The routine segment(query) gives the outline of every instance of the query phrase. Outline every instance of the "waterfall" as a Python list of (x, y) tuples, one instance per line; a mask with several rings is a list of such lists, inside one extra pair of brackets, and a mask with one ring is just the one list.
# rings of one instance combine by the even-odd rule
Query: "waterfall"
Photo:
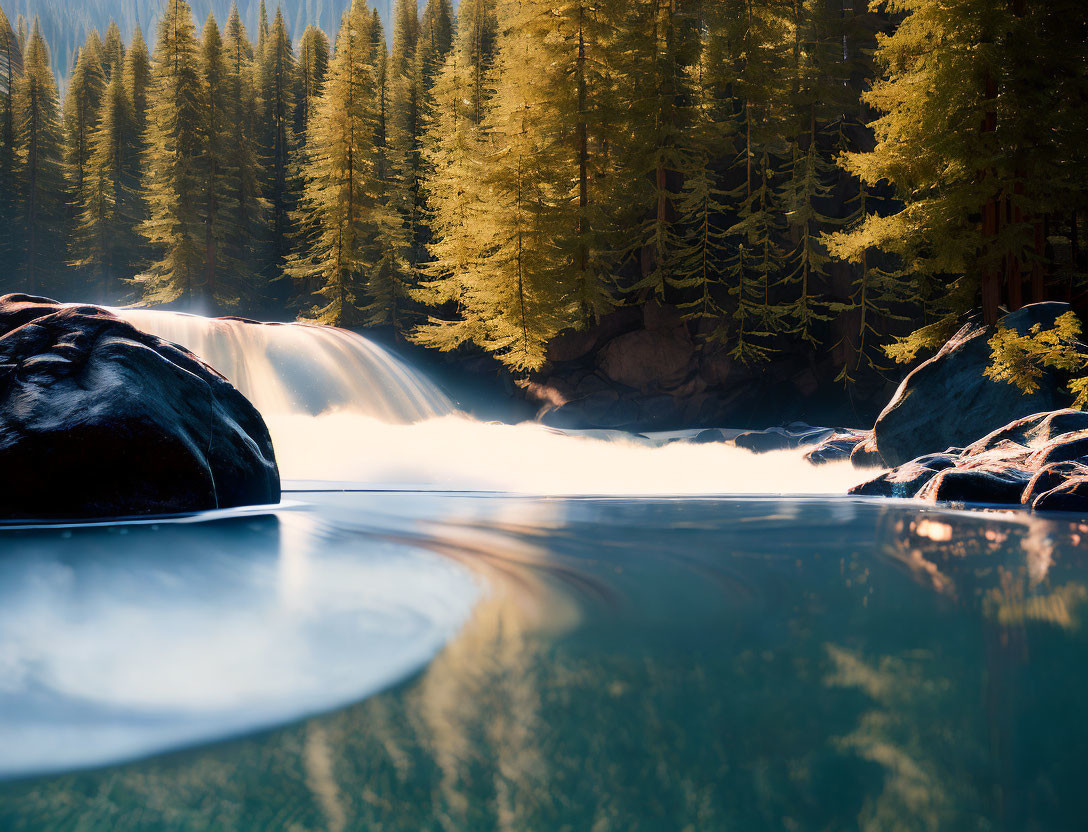
[(175, 312), (121, 308), (112, 311), (138, 328), (188, 348), (229, 379), (266, 417), (285, 414), (312, 415), (335, 411), (347, 411), (387, 423), (408, 424), (456, 412), (453, 403), (431, 381), (381, 347), (360, 335), (332, 327), (303, 324), (260, 324), (229, 318), (210, 318)]
[(259, 409), (270, 430), (281, 474), (287, 483), (349, 483), (372, 488), (496, 491), (529, 494), (734, 494), (841, 493), (866, 477), (845, 462), (815, 467), (802, 460), (802, 451), (780, 451), (757, 456), (729, 444), (694, 444), (619, 432), (563, 432), (534, 423), (507, 425), (481, 422), (462, 412), (421, 373), (362, 336), (332, 327), (302, 324), (261, 324), (234, 319), (212, 319), (176, 312), (116, 309), (116, 313), (139, 328), (189, 348), (232, 381)]

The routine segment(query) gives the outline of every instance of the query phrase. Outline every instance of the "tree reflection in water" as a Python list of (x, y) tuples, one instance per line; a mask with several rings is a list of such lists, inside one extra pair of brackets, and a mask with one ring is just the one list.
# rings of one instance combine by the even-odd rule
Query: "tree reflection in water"
[(450, 498), (445, 522), (413, 521), (378, 530), (333, 519), (340, 533), (427, 546), (478, 570), (489, 590), (462, 631), (416, 679), (348, 708), (262, 735), (96, 772), (0, 786), (0, 828), (82, 823), (86, 828), (460, 830), (864, 829), (890, 830), (1078, 828), (1088, 804), (1079, 780), (1078, 751), (1088, 738), (1078, 716), (1085, 640), (1078, 621), (1088, 594), (1082, 524), (1010, 513), (946, 512), (915, 506), (839, 500), (539, 500), (494, 498), (484, 511), (468, 497)]

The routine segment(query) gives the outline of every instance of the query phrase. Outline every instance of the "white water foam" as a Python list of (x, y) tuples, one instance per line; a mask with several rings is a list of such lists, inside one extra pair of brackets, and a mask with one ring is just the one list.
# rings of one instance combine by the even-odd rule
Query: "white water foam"
[(755, 454), (723, 443), (698, 445), (676, 442), (658, 447), (638, 437), (569, 435), (537, 424), (505, 425), (480, 422), (458, 412), (448, 398), (426, 377), (363, 336), (330, 327), (294, 324), (264, 325), (168, 312), (124, 309), (116, 311), (138, 327), (189, 348), (223, 373), (256, 405), (269, 425), (283, 478), (288, 481), (333, 481), (384, 487), (498, 491), (550, 495), (839, 494), (866, 477), (847, 463), (812, 467), (797, 450)]

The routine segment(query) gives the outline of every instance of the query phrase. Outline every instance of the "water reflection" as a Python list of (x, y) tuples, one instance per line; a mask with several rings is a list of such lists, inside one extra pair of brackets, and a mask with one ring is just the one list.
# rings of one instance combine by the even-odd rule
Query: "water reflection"
[(1075, 829), (1088, 808), (1079, 779), (1079, 752), (1088, 736), (1079, 714), (1085, 639), (1079, 623), (1088, 575), (1079, 524), (1012, 514), (956, 513), (858, 500), (533, 500), (520, 498), (338, 494), (307, 497), (322, 504), (307, 514), (305, 538), (314, 548), (381, 545), (428, 551), (477, 572), (488, 588), (459, 632), (417, 678), (350, 707), (266, 734), (111, 769), (0, 785), (0, 828), (40, 828), (76, 822), (113, 829), (173, 828), (462, 830), (467, 829), (659, 830), (664, 829)]
[(313, 518), (303, 511), (283, 510), (277, 514), (228, 516), (209, 520), (0, 531), (0, 775), (55, 769), (120, 759), (262, 727), (355, 700), (405, 677), (425, 663), (460, 626), (479, 592), (472, 574), (422, 549), (371, 540), (364, 546), (338, 547), (316, 533)]

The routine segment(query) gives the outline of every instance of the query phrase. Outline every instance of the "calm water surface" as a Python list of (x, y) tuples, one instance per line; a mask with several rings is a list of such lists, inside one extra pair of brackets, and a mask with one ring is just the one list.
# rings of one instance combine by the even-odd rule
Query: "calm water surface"
[(170, 830), (1044, 830), (1083, 829), (1088, 808), (1083, 772), (1088, 641), (1081, 626), (1088, 594), (1088, 525), (1075, 519), (1007, 513), (943, 512), (914, 505), (837, 498), (547, 499), (479, 494), (314, 491), (291, 493), (282, 507), (155, 523), (0, 531), (0, 829)]

